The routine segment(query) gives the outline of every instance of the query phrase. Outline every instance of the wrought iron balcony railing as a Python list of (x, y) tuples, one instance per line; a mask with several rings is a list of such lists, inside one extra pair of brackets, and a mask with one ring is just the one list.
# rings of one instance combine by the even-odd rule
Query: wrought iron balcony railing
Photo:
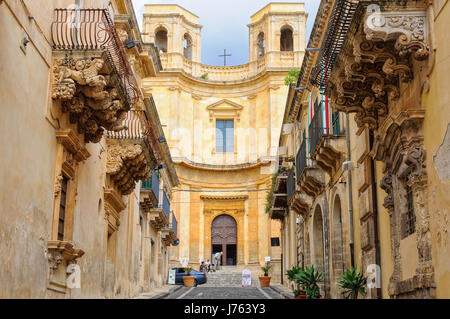
[(313, 154), (322, 136), (330, 134), (329, 133), (329, 129), (324, 127), (323, 120), (323, 113), (321, 107), (317, 109), (309, 127), (310, 147), (310, 153)]
[(163, 195), (162, 209), (166, 215), (168, 221), (170, 221), (171, 205), (165, 192), (164, 190)]
[(307, 148), (306, 150), (307, 144), (306, 139), (304, 139), (302, 143), (296, 156), (296, 163), (295, 161), (296, 167), (296, 181), (298, 182), (304, 170), (307, 166)]
[(139, 89), (126, 56), (125, 50), (110, 15), (106, 9), (55, 9), (54, 18), (51, 29), (51, 36), (53, 43), (53, 49), (63, 51), (101, 51), (105, 52), (108, 59), (119, 78), (120, 83), (126, 92), (129, 105), (131, 106), (139, 99)]
[(289, 201), (293, 194), (295, 190), (295, 176), (293, 168), (288, 175), (287, 184), (287, 200), (289, 203)]
[[(310, 147), (310, 153), (313, 154), (319, 144), (322, 137), (330, 135), (330, 129), (328, 125), (324, 125), (324, 119), (322, 107), (319, 107), (315, 114), (309, 127)], [(342, 135), (343, 131), (340, 126), (339, 113), (333, 113), (332, 120), (332, 130), (331, 128), (332, 135)]]
[(172, 211), (172, 218), (171, 227), (173, 230), (175, 234), (175, 236), (179, 237), (178, 236), (178, 231), (177, 233), (178, 223), (174, 213)]
[(157, 202), (158, 202), (159, 196), (159, 177), (157, 173), (157, 170), (153, 170), (150, 178), (142, 184), (142, 189), (147, 190), (151, 190), (155, 196)]

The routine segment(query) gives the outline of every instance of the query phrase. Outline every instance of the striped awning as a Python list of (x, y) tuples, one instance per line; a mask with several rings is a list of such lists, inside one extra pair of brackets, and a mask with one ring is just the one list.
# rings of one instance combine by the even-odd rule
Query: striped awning
[(144, 134), (143, 133), (141, 121), (142, 116), (144, 116), (144, 111), (140, 110), (130, 110), (127, 114), (126, 118), (122, 124), (128, 129), (116, 132), (112, 131), (107, 131), (106, 135), (108, 138), (119, 139), (142, 139)]

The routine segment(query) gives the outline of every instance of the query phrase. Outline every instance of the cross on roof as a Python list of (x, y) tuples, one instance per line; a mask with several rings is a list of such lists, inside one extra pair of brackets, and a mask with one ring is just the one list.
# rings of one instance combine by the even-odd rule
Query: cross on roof
[(226, 49), (224, 49), (224, 54), (223, 55), (219, 55), (219, 57), (224, 57), (224, 66), (226, 66), (226, 57), (229, 56), (233, 56), (230, 54), (226, 54)]

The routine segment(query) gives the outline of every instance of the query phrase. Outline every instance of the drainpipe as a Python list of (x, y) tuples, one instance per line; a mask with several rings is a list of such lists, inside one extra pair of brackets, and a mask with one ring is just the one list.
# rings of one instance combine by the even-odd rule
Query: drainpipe
[(280, 231), (281, 235), (282, 242), (281, 251), (281, 261), (280, 265), (281, 271), (281, 277), (280, 284), (283, 285), (283, 254), (283, 250), (285, 246), (285, 237), (283, 233), (283, 229), (284, 227), (282, 226)]
[[(373, 207), (374, 233), (375, 249), (375, 255), (376, 265), (378, 265), (380, 270), (379, 278), (381, 278), (381, 267), (380, 246), (379, 237), (378, 216), (378, 212), (377, 187), (375, 173), (375, 161), (371, 156), (370, 160), (371, 168), (372, 189)], [(369, 133), (370, 143), (370, 149), (373, 150), (374, 138), (374, 133), (370, 129)], [(377, 299), (381, 299), (381, 279), (378, 287), (377, 285)]]
[[(355, 265), (354, 250), (354, 237), (353, 214), (353, 206), (352, 183), (352, 177), (350, 169), (348, 172), (348, 192), (349, 208), (350, 230), (350, 252), (351, 262), (351, 266), (353, 269)], [(347, 161), (350, 162), (351, 160), (351, 155), (350, 132), (350, 124), (349, 115), (347, 112), (346, 117), (346, 128), (347, 150)]]

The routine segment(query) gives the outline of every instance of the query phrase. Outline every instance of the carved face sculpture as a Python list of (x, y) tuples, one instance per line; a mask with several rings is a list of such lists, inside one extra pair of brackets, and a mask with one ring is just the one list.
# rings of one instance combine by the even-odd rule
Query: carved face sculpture
[(86, 66), (86, 61), (84, 60), (78, 60), (77, 62), (76, 60), (75, 69), (78, 71), (83, 70)]
[(102, 69), (103, 65), (103, 60), (99, 59), (95, 59), (94, 62), (94, 64), (97, 70), (98, 70)]

